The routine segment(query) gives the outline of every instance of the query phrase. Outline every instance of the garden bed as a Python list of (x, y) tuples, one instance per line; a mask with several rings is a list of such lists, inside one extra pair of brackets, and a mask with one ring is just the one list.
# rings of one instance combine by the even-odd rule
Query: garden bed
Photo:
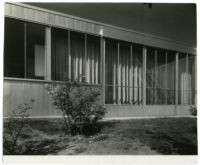
[(197, 155), (197, 118), (157, 118), (155, 119), (136, 119), (116, 121), (103, 121), (98, 123), (95, 130), (90, 131), (86, 134), (73, 136), (64, 134), (60, 126), (60, 119), (31, 119), (29, 128), (26, 128), (23, 132), (23, 136), (19, 140), (19, 142), (25, 145), (30, 146), (28, 151), (23, 154), (25, 155), (80, 155), (78, 154), (87, 155), (159, 155), (165, 154), (166, 155)]

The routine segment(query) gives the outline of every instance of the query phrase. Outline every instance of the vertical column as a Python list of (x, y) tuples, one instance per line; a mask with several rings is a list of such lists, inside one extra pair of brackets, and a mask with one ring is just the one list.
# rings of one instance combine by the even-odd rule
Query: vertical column
[(87, 34), (85, 34), (85, 57), (86, 61), (85, 65), (86, 67), (85, 68), (86, 72), (85, 70), (86, 78), (86, 82), (89, 83), (90, 83), (90, 74), (89, 65), (90, 67), (89, 60), (88, 47), (88, 43)]
[[(98, 63), (100, 62), (98, 61), (98, 55), (96, 51), (96, 45), (95, 45), (95, 53), (94, 53), (95, 54), (95, 84), (98, 84), (98, 65), (99, 65)], [(96, 43), (95, 43), (96, 44)]]
[(121, 66), (120, 55), (119, 50), (120, 52), (120, 45), (118, 41), (117, 49), (118, 63), (118, 104), (121, 104)]
[(166, 87), (164, 88), (166, 88), (166, 92), (164, 93), (166, 93), (165, 100), (166, 98), (165, 103), (167, 105), (168, 91), (168, 70), (167, 66), (168, 58), (168, 54), (166, 50), (166, 61), (165, 65), (166, 73), (166, 80), (163, 81), (166, 81), (165, 85), (166, 83)]
[(129, 92), (130, 104), (133, 104), (133, 88), (134, 90), (133, 85), (133, 68), (132, 53), (132, 44), (130, 47), (130, 70), (129, 74), (131, 75), (129, 75), (130, 87)]
[(138, 89), (139, 93), (138, 100), (138, 104), (141, 104), (142, 96), (142, 89), (141, 91), (142, 85), (141, 86), (142, 82), (142, 76), (141, 78), (142, 72), (141, 67), (139, 64), (138, 71), (138, 84), (139, 82)]
[(28, 24), (24, 23), (24, 78), (28, 77), (26, 75), (26, 50), (27, 44), (26, 46), (27, 39), (27, 35), (26, 37), (27, 31), (27, 25)]
[(175, 65), (176, 63), (175, 70), (175, 105), (178, 105), (178, 65), (179, 55), (177, 51), (176, 56), (176, 61)]
[(51, 27), (46, 27), (45, 32), (45, 80), (51, 80)]
[(112, 54), (113, 68), (113, 103), (116, 104), (116, 57), (114, 53), (114, 55)]
[(122, 86), (123, 92), (122, 96), (123, 94), (123, 99), (122, 97), (123, 101), (123, 105), (124, 104), (126, 100), (125, 99), (126, 83), (125, 81), (126, 81), (125, 77), (126, 78), (125, 68), (126, 70), (125, 63), (126, 65), (125, 60), (125, 56), (123, 55), (120, 57), (123, 59), (122, 62), (122, 84), (123, 88)]
[[(73, 52), (73, 55), (75, 58), (74, 59), (75, 61), (74, 61), (74, 71), (75, 71), (75, 78), (79, 82), (79, 79), (78, 79), (78, 61), (79, 61), (79, 59), (78, 56), (79, 56), (78, 52), (76, 51)], [(74, 52), (76, 52), (74, 53)], [(76, 41), (77, 42), (77, 41)], [(76, 53), (76, 54), (75, 53)]]
[(142, 82), (143, 80), (142, 87), (142, 93), (143, 91), (142, 97), (142, 101), (144, 106), (146, 106), (146, 60), (147, 48), (145, 47), (143, 47), (143, 75), (142, 73), (143, 77), (143, 78)]
[(134, 104), (138, 103), (138, 99), (139, 101), (138, 96), (138, 90), (139, 92), (138, 87), (138, 63), (137, 65), (136, 61), (134, 61), (134, 65), (135, 63), (134, 68)]
[(129, 54), (126, 54), (125, 58), (126, 64), (126, 104), (130, 103), (129, 102), (129, 58), (128, 60)]
[(82, 51), (80, 51), (80, 54), (78, 56), (78, 67), (79, 71), (78, 72), (78, 76), (79, 82), (82, 82), (82, 75), (83, 77), (82, 72), (82, 64), (83, 58), (82, 54), (83, 56)]
[(102, 101), (104, 105), (105, 103), (105, 43), (106, 45), (105, 40), (102, 36), (101, 38), (101, 52), (102, 66), (102, 89), (103, 89), (102, 93), (103, 91), (102, 96)]
[(158, 87), (158, 75), (157, 60), (157, 50), (155, 50), (155, 59), (154, 74), (154, 81), (153, 79), (154, 85), (153, 83), (154, 89), (153, 88), (154, 92), (154, 104), (155, 104), (159, 103), (157, 101), (157, 95), (158, 89), (157, 91)]
[(71, 47), (70, 36), (70, 32), (68, 29), (68, 78), (71, 79)]
[(190, 76), (188, 66), (188, 54), (186, 54), (186, 69), (185, 80), (185, 84), (184, 91), (185, 89), (184, 94), (185, 92), (184, 97), (185, 97), (184, 102), (185, 104), (189, 104), (190, 100), (189, 96), (190, 96), (189, 92), (190, 94), (190, 88), (189, 84), (190, 80)]
[(91, 56), (92, 54), (91, 61), (91, 68), (90, 66), (91, 70), (91, 83), (94, 84), (94, 75), (95, 71), (94, 68), (95, 70), (94, 58), (95, 60), (94, 55), (95, 57), (94, 52), (94, 46), (93, 48), (92, 52)]
[[(194, 69), (194, 76), (195, 78), (191, 80), (195, 82), (194, 87), (195, 87), (194, 91), (191, 92), (194, 92), (194, 105), (197, 105), (197, 55), (195, 55), (194, 58), (195, 62), (194, 60), (194, 66), (195, 64)], [(193, 93), (192, 94), (193, 96)]]
[(87, 49), (86, 45), (87, 47), (86, 42), (86, 32), (84, 35), (84, 52), (82, 62), (82, 80), (84, 84), (86, 81), (86, 73), (87, 75), (86, 70), (87, 72), (86, 67), (86, 49)]

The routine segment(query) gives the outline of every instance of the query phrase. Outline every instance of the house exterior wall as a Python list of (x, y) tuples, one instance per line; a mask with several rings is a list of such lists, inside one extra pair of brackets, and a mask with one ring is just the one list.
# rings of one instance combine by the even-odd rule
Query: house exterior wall
[(183, 45), (177, 42), (169, 40), (155, 36), (128, 30), (114, 26), (97, 22), (76, 17), (64, 14), (42, 9), (19, 3), (6, 3), (5, 6), (5, 16), (8, 17), (20, 19), (42, 24), (53, 27), (57, 27), (67, 29), (77, 30), (78, 31), (96, 35), (127, 41), (145, 45), (159, 47), (176, 51), (179, 51), (187, 53), (196, 54), (196, 49), (190, 47), (186, 45)]
[[(4, 77), (4, 95), (3, 93), (4, 100), (4, 117), (8, 116), (12, 109), (16, 108), (19, 104), (32, 99), (36, 100), (33, 106), (31, 114), (32, 117), (55, 117), (60, 115), (52, 105), (49, 97), (45, 89), (45, 83), (63, 83), (61, 82), (52, 81), (51, 74), (51, 28), (55, 27), (65, 29), (73, 30), (99, 36), (101, 39), (101, 70), (100, 75), (102, 83), (93, 85), (92, 86), (102, 88), (101, 101), (107, 109), (106, 117), (112, 118), (113, 117), (137, 117), (160, 116), (185, 116), (190, 115), (189, 110), (189, 105), (178, 105), (178, 88), (176, 87), (176, 105), (146, 105), (146, 58), (147, 54), (146, 50), (146, 46), (156, 47), (161, 48), (184, 52), (185, 53), (196, 54), (196, 49), (174, 42), (160, 38), (120, 28), (87, 20), (50, 11), (22, 4), (14, 3), (5, 3), (5, 17), (41, 24), (46, 26), (46, 52), (45, 59), (46, 57), (45, 70), (45, 80), (40, 80), (12, 78)], [(142, 97), (142, 105), (117, 105), (105, 104), (105, 84), (105, 39), (104, 37), (131, 42), (144, 45), (142, 54), (143, 58), (143, 68)], [(176, 78), (179, 71), (176, 69)]]
[[(14, 80), (10, 80), (6, 79), (8, 80), (4, 80), (4, 86), (3, 95), (4, 99), (3, 104), (3, 116), (8, 117), (12, 110), (16, 108), (20, 104), (30, 100), (34, 98), (35, 101), (33, 105), (33, 109), (30, 112), (30, 117), (37, 117), (44, 118), (48, 117), (51, 118), (56, 117), (60, 117), (62, 114), (59, 113), (51, 103), (50, 97), (45, 89), (45, 84), (52, 83), (47, 81), (45, 82), (40, 81)], [(105, 106), (107, 110), (105, 117), (108, 118), (139, 117), (174, 116), (191, 116), (189, 109), (190, 106), (186, 105), (183, 106), (179, 105), (178, 106), (174, 105), (143, 105), (139, 106), (135, 105), (116, 105), (106, 104)]]

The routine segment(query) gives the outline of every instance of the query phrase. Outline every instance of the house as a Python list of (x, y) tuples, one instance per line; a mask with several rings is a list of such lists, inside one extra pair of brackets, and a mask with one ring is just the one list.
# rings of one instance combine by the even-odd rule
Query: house
[[(4, 75), (4, 117), (8, 116), (8, 113), (19, 104), (31, 99), (35, 100), (31, 114), (32, 117), (54, 117), (58, 115), (51, 103), (50, 99), (44, 87), (49, 82), (63, 83), (65, 74), (72, 79), (77, 79), (81, 85), (86, 86), (101, 87), (102, 91), (101, 97), (101, 101), (106, 107), (108, 112), (105, 117), (135, 117), (158, 116), (185, 116), (190, 115), (189, 107), (196, 104), (196, 48), (183, 43), (153, 35), (135, 31), (125, 28), (74, 16), (64, 13), (28, 4), (20, 3), (5, 3)], [(142, 19), (142, 12), (137, 16)]]

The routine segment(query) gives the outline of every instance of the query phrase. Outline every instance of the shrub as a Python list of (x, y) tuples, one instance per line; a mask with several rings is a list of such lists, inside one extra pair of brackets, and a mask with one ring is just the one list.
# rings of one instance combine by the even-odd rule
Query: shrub
[(89, 125), (93, 125), (100, 119), (105, 115), (105, 108), (99, 103), (100, 95), (100, 89), (96, 89), (91, 87), (82, 87), (78, 85), (76, 81), (73, 81), (69, 79), (66, 79), (65, 83), (61, 84), (48, 84), (47, 83), (46, 88), (51, 98), (53, 104), (62, 114), (64, 120), (63, 127), (66, 133), (68, 130), (73, 134), (82, 133), (82, 129), (87, 126)]
[(191, 106), (189, 109), (191, 113), (193, 116), (197, 116), (197, 110), (196, 106)]
[(29, 116), (29, 112), (32, 108), (32, 104), (34, 101), (35, 100), (30, 100), (30, 102), (24, 103), (19, 105), (16, 109), (12, 110), (12, 111), (9, 116), (4, 123), (3, 134), (3, 144), (4, 154), (22, 154), (27, 151), (30, 146), (28, 146), (19, 143), (19, 139), (22, 135), (23, 134), (23, 130), (27, 127), (29, 127), (28, 122), (29, 122), (29, 118), (26, 118)]

